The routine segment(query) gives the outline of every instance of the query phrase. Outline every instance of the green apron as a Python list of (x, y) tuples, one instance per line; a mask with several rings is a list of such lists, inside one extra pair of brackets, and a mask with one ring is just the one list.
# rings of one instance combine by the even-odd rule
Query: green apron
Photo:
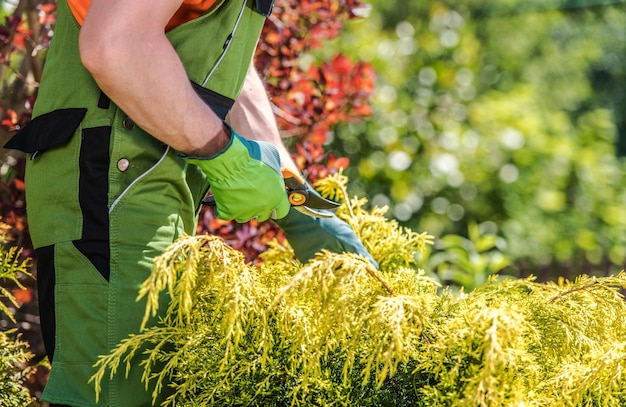
[[(106, 354), (122, 340), (138, 330), (145, 308), (145, 302), (136, 302), (139, 286), (151, 274), (153, 260), (181, 235), (195, 233), (200, 202), (209, 187), (204, 176), (195, 166), (187, 164), (176, 152), (142, 130), (100, 91), (93, 79), (81, 64), (77, 46), (79, 27), (64, 0), (58, 4), (58, 23), (48, 55), (32, 121), (5, 146), (30, 153), (26, 173), (27, 213), (32, 240), (37, 252), (39, 300), (44, 343), (52, 362), (51, 373), (42, 400), (75, 406), (151, 406), (150, 392), (144, 389), (138, 359), (126, 378), (123, 366), (112, 380), (105, 378), (99, 404), (95, 402), (94, 385), (88, 383), (99, 355)], [(223, 119), (241, 90), (263, 24), (273, 1), (222, 0), (205, 14), (170, 31), (167, 35), (179, 55), (196, 91)]]

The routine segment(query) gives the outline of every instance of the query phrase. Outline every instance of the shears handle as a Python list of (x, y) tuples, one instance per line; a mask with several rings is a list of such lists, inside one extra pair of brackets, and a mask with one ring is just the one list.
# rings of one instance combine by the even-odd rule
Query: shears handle
[(286, 168), (282, 168), (281, 171), (283, 176), (288, 197), (290, 203), (294, 206), (298, 206), (306, 204), (309, 197), (309, 190), (303, 178), (298, 174)]

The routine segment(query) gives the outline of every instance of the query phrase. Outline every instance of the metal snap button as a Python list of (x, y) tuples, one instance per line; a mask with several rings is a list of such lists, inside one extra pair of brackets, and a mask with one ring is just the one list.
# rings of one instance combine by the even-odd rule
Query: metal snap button
[(124, 158), (123, 158), (119, 160), (118, 159), (117, 166), (118, 170), (119, 170), (122, 172), (126, 171), (129, 167), (130, 163), (128, 159)]
[(129, 130), (133, 129), (135, 125), (134, 121), (129, 117), (127, 117), (122, 121), (122, 125), (124, 129)]

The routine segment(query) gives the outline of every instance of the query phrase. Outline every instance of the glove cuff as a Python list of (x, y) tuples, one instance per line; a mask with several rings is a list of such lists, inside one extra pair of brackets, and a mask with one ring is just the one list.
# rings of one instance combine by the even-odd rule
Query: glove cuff
[(224, 123), (230, 131), (231, 135), (229, 142), (222, 150), (217, 153), (207, 157), (189, 156), (184, 157), (188, 162), (200, 167), (210, 180), (214, 182), (230, 178), (239, 172), (241, 166), (246, 163), (251, 154), (245, 144), (245, 140), (240, 137), (225, 121)]
[(219, 152), (209, 157), (196, 157), (190, 156), (184, 157), (189, 162), (199, 166), (211, 181), (217, 181), (230, 179), (237, 174), (251, 161), (257, 163), (254, 165), (264, 165), (273, 169), (276, 173), (281, 174), (280, 159), (279, 154), (275, 146), (268, 142), (247, 140), (236, 133), (228, 123), (224, 122), (232, 134), (227, 146)]

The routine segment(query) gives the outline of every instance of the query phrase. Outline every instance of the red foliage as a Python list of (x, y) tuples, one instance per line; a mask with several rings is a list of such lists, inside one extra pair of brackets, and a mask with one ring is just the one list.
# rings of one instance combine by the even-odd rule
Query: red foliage
[(27, 24), (20, 15), (12, 15), (5, 18), (5, 24), (0, 27), (0, 43), (2, 44), (0, 56), (2, 57), (2, 62), (7, 64), (13, 51), (19, 50), (21, 51), (25, 50), (25, 43), (27, 38), (33, 33), (27, 26)]
[[(6, 17), (4, 25), (0, 25), (0, 63), (9, 65), (14, 52), (22, 53), (29, 51), (27, 45), (35, 52), (41, 49), (47, 48), (53, 32), (51, 28), (56, 20), (56, 3), (39, 4), (31, 3), (26, 10), (22, 7), (16, 7), (23, 13), (15, 13)], [(31, 12), (36, 12), (36, 27), (31, 27), (24, 16)]]
[(26, 109), (22, 113), (18, 113), (14, 110), (10, 108), (6, 110), (0, 124), (2, 128), (11, 132), (20, 130), (31, 118), (32, 109), (29, 105), (25, 105)]
[(297, 152), (293, 158), (297, 165), (306, 175), (307, 180), (311, 183), (315, 182), (348, 167), (349, 163), (349, 159), (345, 157), (336, 158), (333, 153), (326, 153), (321, 145), (309, 142), (304, 142), (301, 144), (297, 145)]
[(296, 67), (290, 70), (288, 81), (282, 82), (281, 89), (270, 89), (273, 95), (272, 101), (278, 108), (277, 117), (280, 127), (284, 130), (305, 140), (318, 144), (323, 144), (326, 140), (331, 127), (337, 123), (358, 120), (371, 114), (371, 109), (367, 101), (374, 89), (374, 76), (373, 71), (369, 65), (362, 63), (354, 63), (342, 55), (337, 55), (330, 61), (325, 62), (320, 66), (311, 66), (308, 70), (304, 71)]
[(18, 305), (23, 305), (21, 304), (27, 303), (33, 300), (34, 296), (34, 292), (32, 288), (30, 287), (26, 287), (25, 289), (19, 288), (21, 287), (16, 287), (11, 290), (11, 292)]
[(11, 239), (11, 243), (24, 248), (23, 256), (32, 256), (33, 252), (28, 231), (26, 217), (25, 194), (25, 187), (23, 179), (23, 171), (26, 161), (22, 158), (13, 163), (12, 171), (10, 171), (0, 179), (0, 221), (10, 226), (10, 229), (2, 231)]
[(311, 0), (305, 1), (279, 0), (270, 19), (265, 26), (256, 56), (256, 67), (267, 80), (267, 89), (275, 105), (279, 126), (292, 135), (317, 144), (324, 143), (333, 124), (357, 120), (372, 113), (368, 103), (374, 87), (374, 72), (371, 65), (361, 62), (355, 63), (343, 55), (338, 55), (319, 66), (313, 66), (303, 69), (299, 66), (299, 59), (304, 52), (321, 47), (324, 42), (339, 35), (346, 19), (352, 18), (362, 5), (358, 0)]

